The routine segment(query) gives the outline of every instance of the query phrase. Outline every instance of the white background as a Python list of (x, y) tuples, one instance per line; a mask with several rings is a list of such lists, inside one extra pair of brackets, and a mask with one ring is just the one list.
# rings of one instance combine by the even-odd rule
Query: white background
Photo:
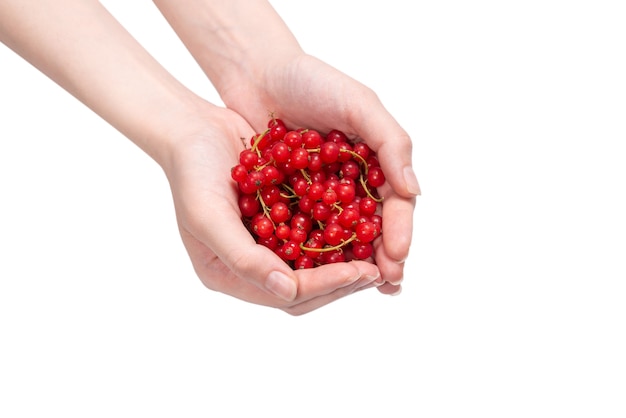
[[(404, 292), (395, 298), (366, 291), (299, 318), (207, 291), (195, 276), (178, 235), (167, 182), (159, 167), (125, 138), (4, 46), (0, 46), (0, 403), (0, 416), (127, 417), (348, 417), (619, 417), (626, 417), (626, 206), (624, 202), (626, 119), (626, 27), (619, 1), (497, 1), (379, 2), (272, 1), (307, 50), (373, 88), (414, 140), (414, 163), (423, 191), (415, 212), (414, 242), (406, 268)], [(151, 2), (103, 2), (174, 75), (212, 101), (219, 99)]]

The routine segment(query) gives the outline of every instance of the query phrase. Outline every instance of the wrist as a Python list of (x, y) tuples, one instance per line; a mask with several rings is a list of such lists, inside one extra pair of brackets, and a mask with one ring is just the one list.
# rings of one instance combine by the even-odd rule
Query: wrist
[(154, 0), (154, 1), (220, 94), (231, 89), (238, 84), (246, 84), (262, 78), (264, 65), (269, 60), (275, 65), (286, 61), (295, 56), (304, 54), (301, 47), (282, 19), (266, 0)]

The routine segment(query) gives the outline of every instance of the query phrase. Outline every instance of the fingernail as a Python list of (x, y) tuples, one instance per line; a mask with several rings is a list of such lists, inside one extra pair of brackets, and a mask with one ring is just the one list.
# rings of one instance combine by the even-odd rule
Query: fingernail
[(297, 288), (296, 284), (293, 279), (282, 273), (277, 271), (272, 271), (268, 276), (265, 283), (266, 288), (274, 294), (279, 297), (287, 301), (292, 301), (295, 299), (297, 292)]
[(385, 282), (381, 279), (380, 273), (375, 275), (363, 275), (363, 279), (369, 284), (372, 284), (372, 282), (377, 286), (378, 286)]
[(390, 296), (397, 296), (401, 294), (402, 293), (402, 289), (400, 286), (395, 292), (390, 294)]
[(407, 187), (408, 192), (414, 195), (421, 195), (421, 190), (416, 176), (411, 166), (404, 167), (404, 176)]

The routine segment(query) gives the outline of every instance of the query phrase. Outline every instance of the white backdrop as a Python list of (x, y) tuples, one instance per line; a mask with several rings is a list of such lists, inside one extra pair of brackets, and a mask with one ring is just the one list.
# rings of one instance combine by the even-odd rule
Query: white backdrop
[[(624, 417), (626, 413), (626, 286), (625, 155), (626, 125), (626, 29), (620, 1), (497, 1), (379, 2), (274, 0), (274, 4), (308, 51), (373, 88), (414, 140), (414, 163), (423, 191), (415, 212), (414, 242), (406, 268), (404, 292), (395, 298), (366, 291), (299, 318), (207, 291), (194, 274), (178, 235), (168, 185), (159, 167), (130, 142), (3, 45), (0, 52), (0, 417), (160, 417), (350, 417), (359, 415), (393, 417)], [(210, 100), (219, 101), (211, 87), (151, 2), (103, 2), (174, 75)]]

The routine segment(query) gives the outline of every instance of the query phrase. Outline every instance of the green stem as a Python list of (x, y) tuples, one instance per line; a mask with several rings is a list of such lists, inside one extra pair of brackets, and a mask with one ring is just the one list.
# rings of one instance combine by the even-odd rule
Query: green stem
[(267, 130), (257, 136), (252, 146), (252, 151), (256, 151), (258, 156), (261, 157), (261, 152), (258, 148), (258, 145), (263, 138), (269, 133), (270, 129), (267, 129)]
[(271, 221), (274, 228), (275, 230), (276, 228), (276, 226), (271, 218), (269, 209), (265, 203), (263, 199), (260, 191), (257, 191), (257, 197), (262, 207), (264, 215)]
[(368, 187), (366, 183), (366, 179), (365, 181), (362, 175), (360, 177), (360, 182), (364, 189), (367, 195), (374, 200), (379, 203), (383, 201), (383, 198), (377, 198), (374, 196), (373, 196)]
[(337, 250), (342, 248), (348, 244), (356, 239), (356, 233), (353, 233), (353, 234), (350, 238), (346, 240), (342, 240), (341, 243), (335, 246), (329, 246), (321, 248), (313, 248), (307, 247), (302, 243), (300, 243), (300, 248), (305, 251), (318, 252), (322, 253), (323, 252), (328, 252)]

